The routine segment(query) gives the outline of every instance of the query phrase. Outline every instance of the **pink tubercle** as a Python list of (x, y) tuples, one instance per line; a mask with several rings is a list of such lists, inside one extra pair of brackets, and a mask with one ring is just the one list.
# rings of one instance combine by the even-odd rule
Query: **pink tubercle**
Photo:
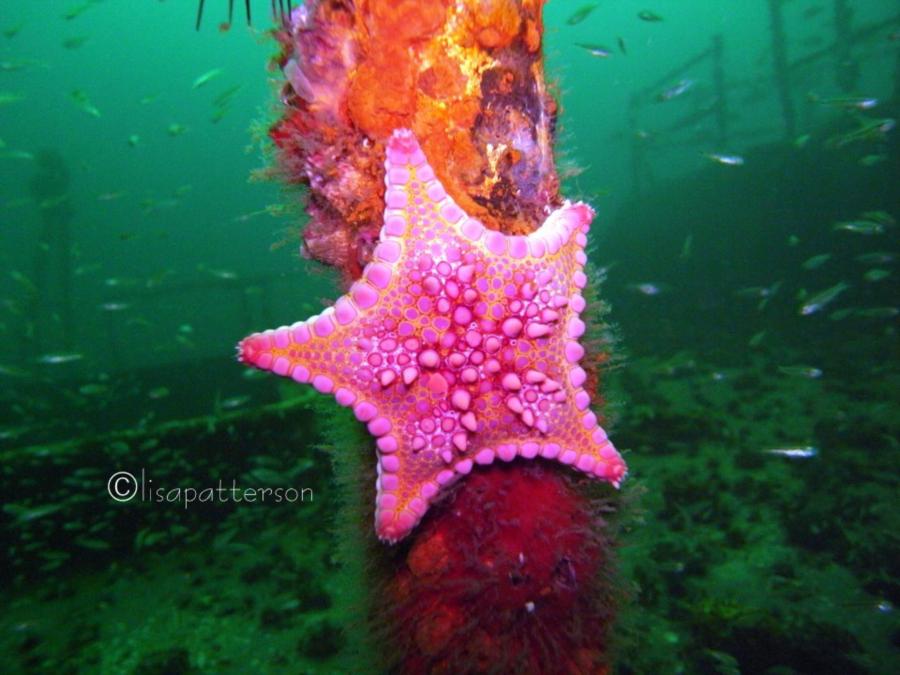
[(473, 241), (479, 240), (486, 229), (477, 219), (469, 218), (463, 222), (461, 229), (462, 233), (468, 238)]
[(495, 255), (501, 256), (506, 254), (507, 250), (507, 239), (501, 232), (493, 231), (488, 231), (485, 237), (485, 245), (489, 251)]
[(411, 130), (404, 128), (397, 128), (392, 134), (387, 146), (387, 158), (392, 164), (399, 165), (406, 164), (409, 160), (409, 155), (419, 149), (419, 145), (415, 136)]
[(358, 315), (357, 311), (348, 297), (342, 296), (336, 301), (335, 306), (334, 319), (341, 325), (347, 325), (353, 321)]
[(354, 413), (357, 419), (362, 422), (367, 422), (375, 417), (378, 411), (375, 405), (367, 401), (359, 401), (354, 407)]
[(317, 375), (313, 377), (312, 384), (315, 389), (321, 393), (331, 393), (335, 387), (332, 379), (323, 375)]
[(528, 243), (525, 237), (519, 236), (514, 236), (509, 238), (508, 244), (511, 257), (518, 259), (525, 258), (529, 251)]
[(330, 316), (326, 314), (322, 314), (313, 321), (313, 332), (319, 337), (327, 337), (333, 333), (335, 326)]
[(399, 260), (402, 252), (402, 248), (399, 242), (392, 240), (386, 240), (378, 244), (374, 251), (374, 256), (375, 258), (384, 262), (393, 263)]
[(371, 286), (363, 282), (355, 282), (350, 289), (350, 295), (357, 306), (363, 309), (367, 309), (375, 305), (378, 299), (378, 294)]

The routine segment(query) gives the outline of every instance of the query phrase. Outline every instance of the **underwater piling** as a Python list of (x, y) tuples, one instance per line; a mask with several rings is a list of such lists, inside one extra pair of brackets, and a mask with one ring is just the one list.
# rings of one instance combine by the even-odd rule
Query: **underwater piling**
[(834, 42), (835, 80), (842, 91), (846, 93), (853, 93), (858, 85), (860, 74), (860, 66), (853, 56), (853, 17), (854, 11), (849, 0), (834, 0), (834, 26), (835, 38)]
[[(443, 235), (430, 240), (426, 198), (400, 192), (426, 186), (428, 199), (442, 202), (441, 217), (465, 231), (472, 222), (491, 240), (525, 242), (553, 213), (572, 208), (568, 223), (592, 213), (586, 205), (565, 206), (553, 159), (557, 106), (543, 78), (543, 0), (416, 0), (316, 1), (299, 6), (275, 35), (282, 48), (272, 64), (284, 73), (283, 114), (270, 128), (280, 176), (288, 185), (303, 185), (310, 218), (303, 231), (303, 254), (338, 269), (345, 290), (332, 313), (245, 339), (239, 348), (239, 360), (313, 386), (336, 397), (378, 438), (377, 464), (372, 436), (336, 406), (330, 427), (337, 481), (345, 487), (342, 511), (337, 515), (343, 578), (356, 617), (347, 672), (444, 673), (608, 673), (607, 633), (613, 616), (612, 548), (604, 514), (614, 511), (615, 497), (554, 459), (578, 455), (582, 473), (595, 464), (580, 460), (588, 446), (560, 453), (560, 445), (519, 440), (549, 441), (567, 431), (526, 422), (460, 422), (470, 433), (495, 431), (509, 439), (495, 449), (464, 432), (455, 434), (448, 402), (424, 404), (454, 386), (453, 405), (464, 411), (477, 402), (479, 421), (507, 409), (479, 398), (492, 389), (490, 374), (471, 398), (448, 366), (457, 328), (444, 327), (438, 344), (424, 330), (402, 344), (427, 342), (429, 360), (398, 361), (393, 315), (427, 326), (441, 299), (463, 297), (452, 275), (453, 254), (477, 257), (490, 249), (503, 262), (477, 264), (484, 291), (525, 282), (501, 271), (515, 258), (529, 257), (518, 247), (498, 252), (495, 244), (442, 249)], [(586, 288), (571, 304), (592, 307), (588, 356), (561, 394), (568, 411), (584, 411), (595, 394), (608, 343), (601, 319), (603, 304)], [(310, 371), (342, 358), (325, 338), (338, 339), (352, 353), (373, 344), (366, 330), (400, 363), (424, 366), (398, 382), (394, 373), (359, 386), (346, 370), (308, 377)], [(406, 305), (405, 314), (368, 295), (365, 279), (392, 294), (395, 280), (402, 297), (421, 296), (428, 283), (446, 284), (448, 296)], [(610, 453), (595, 465), (621, 470), (607, 480), (617, 486), (625, 466), (609, 461), (615, 452), (589, 410), (573, 426), (595, 434), (587, 440)], [(441, 462), (432, 494), (407, 500), (403, 481), (414, 482), (415, 468)], [(472, 325), (492, 336), (500, 324), (456, 308), (453, 321), (471, 328), (464, 338), (475, 351), (482, 339)], [(441, 414), (451, 423), (444, 436), (417, 436), (415, 429)], [(390, 420), (392, 391), (402, 395), (408, 410)], [(552, 270), (552, 262), (532, 252), (536, 273)], [(580, 320), (569, 324), (569, 337), (580, 337), (587, 327)], [(414, 260), (417, 271), (400, 255), (431, 246)], [(435, 264), (449, 280), (421, 276)], [(566, 358), (577, 362), (586, 352), (569, 347)], [(557, 393), (563, 385), (551, 378), (542, 387)], [(507, 387), (518, 389), (523, 382), (511, 372)], [(502, 355), (509, 364), (528, 358)]]
[(727, 146), (728, 140), (728, 129), (727, 92), (724, 67), (724, 37), (720, 33), (713, 36), (712, 56), (713, 83), (716, 94), (715, 112), (716, 122), (716, 142), (719, 147), (723, 148)]
[(891, 105), (896, 108), (900, 107), (900, 50), (898, 50), (895, 62), (893, 77), (893, 89), (891, 97)]
[(31, 294), (29, 315), (34, 319), (34, 355), (50, 350), (71, 350), (75, 342), (76, 324), (72, 301), (72, 281), (73, 273), (70, 225), (74, 211), (69, 193), (70, 173), (63, 158), (57, 151), (45, 149), (37, 154), (37, 172), (29, 179), (28, 188), (38, 210), (40, 226), (33, 256), (33, 268), (34, 288)]
[(626, 117), (629, 133), (631, 156), (632, 191), (636, 194), (642, 194), (644, 189), (644, 182), (645, 148), (646, 140), (639, 126), (639, 113), (641, 105), (641, 96), (633, 93), (629, 98)]
[(773, 77), (782, 113), (785, 137), (791, 140), (796, 134), (796, 114), (792, 95), (790, 69), (787, 54), (787, 39), (782, 11), (782, 0), (768, 0), (770, 22), (771, 44), (773, 63)]

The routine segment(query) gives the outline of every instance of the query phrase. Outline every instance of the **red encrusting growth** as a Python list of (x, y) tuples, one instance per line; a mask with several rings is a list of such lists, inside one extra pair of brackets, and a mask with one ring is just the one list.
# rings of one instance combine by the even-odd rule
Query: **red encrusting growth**
[(270, 129), (283, 179), (309, 187), (307, 206), (311, 218), (303, 233), (304, 254), (340, 269), (349, 283), (371, 258), (383, 205), (383, 144), (395, 128), (410, 128), (429, 157), (441, 158), (434, 166), (437, 176), (460, 207), (490, 228), (509, 234), (526, 234), (542, 223), (548, 207), (560, 206), (559, 181), (553, 162), (552, 145), (556, 106), (544, 83), (540, 50), (542, 0), (315, 0), (296, 7), (287, 26), (275, 34), (283, 47), (275, 62), (287, 80), (282, 90), (284, 114)]
[(600, 675), (607, 672), (604, 657), (606, 631), (612, 615), (607, 577), (597, 572), (610, 562), (600, 507), (550, 466), (512, 466), (494, 466), (475, 474), (422, 525), (400, 571), (389, 584), (389, 596), (394, 605), (395, 640), (402, 646), (401, 673), (514, 673)]

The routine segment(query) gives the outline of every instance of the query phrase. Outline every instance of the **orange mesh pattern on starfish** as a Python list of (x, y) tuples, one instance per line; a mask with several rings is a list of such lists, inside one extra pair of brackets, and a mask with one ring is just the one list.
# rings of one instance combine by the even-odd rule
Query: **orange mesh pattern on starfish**
[(444, 190), (410, 130), (396, 130), (387, 144), (384, 221), (373, 259), (347, 293), (319, 315), (290, 326), (251, 335), (239, 344), (240, 361), (306, 383), (351, 408), (375, 438), (378, 455), (376, 530), (381, 539), (394, 542), (409, 534), (441, 490), (480, 464), (539, 456), (558, 461), (619, 487), (626, 474), (626, 465), (591, 412), (585, 372), (578, 364), (585, 351), (578, 342), (586, 327), (579, 316), (586, 306), (581, 290), (586, 284), (584, 246), (593, 211), (585, 203), (567, 204), (551, 212), (541, 227), (527, 236), (506, 236), (467, 216)]

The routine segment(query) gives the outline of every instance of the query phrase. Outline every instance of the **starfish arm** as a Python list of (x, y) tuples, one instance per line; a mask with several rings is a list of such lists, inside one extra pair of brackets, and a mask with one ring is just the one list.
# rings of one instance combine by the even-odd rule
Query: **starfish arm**
[(295, 325), (252, 335), (239, 344), (239, 360), (312, 385), (352, 409), (376, 439), (378, 471), (375, 523), (379, 537), (392, 543), (407, 535), (442, 490), (478, 465), (517, 457), (553, 459), (618, 486), (626, 475), (626, 466), (592, 413), (585, 372), (578, 364), (584, 352), (578, 340), (585, 330), (580, 315), (586, 305), (580, 290), (586, 285), (584, 247), (593, 212), (587, 204), (567, 204), (551, 212), (540, 228), (527, 236), (506, 236), (467, 216), (444, 191), (411, 131), (396, 130), (387, 144), (384, 221), (374, 258), (348, 292), (322, 314)]

